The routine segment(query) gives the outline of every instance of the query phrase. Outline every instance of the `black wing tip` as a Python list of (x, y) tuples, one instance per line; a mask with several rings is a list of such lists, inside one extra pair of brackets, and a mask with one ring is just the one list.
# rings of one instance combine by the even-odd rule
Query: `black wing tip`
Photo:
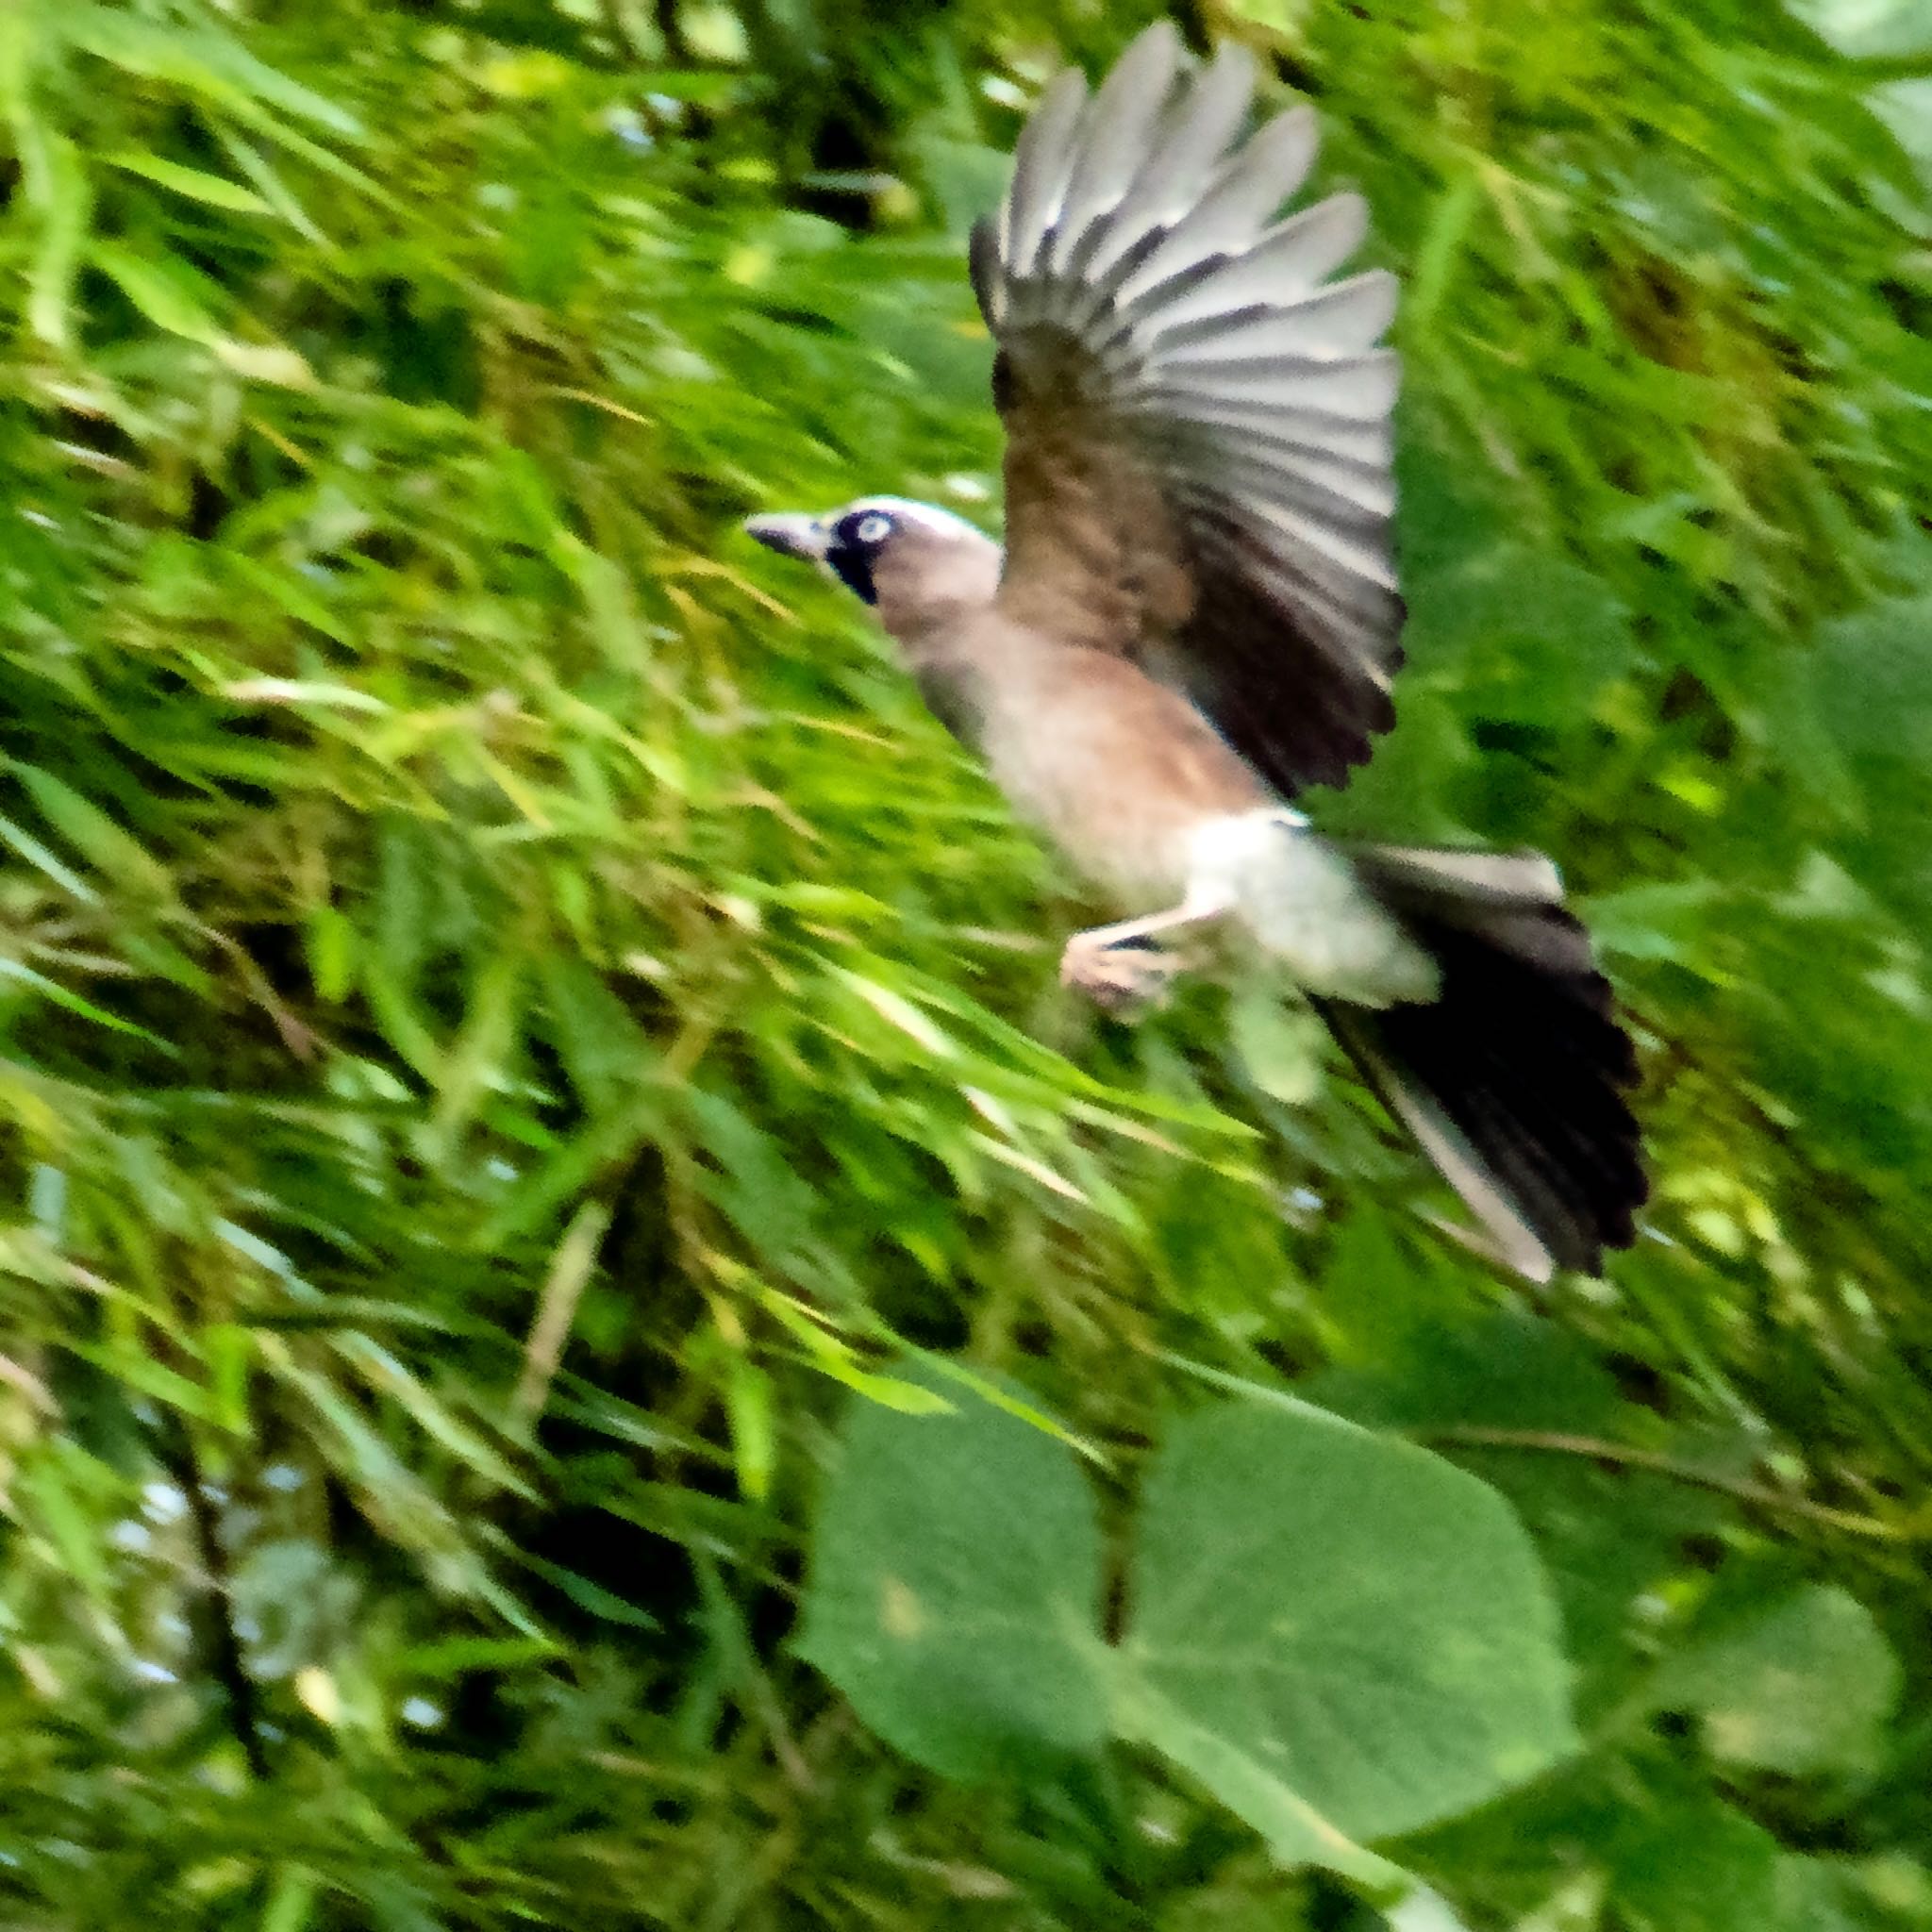
[(1380, 739), (1395, 723), (1391, 706), (1387, 712), (1372, 699), (1363, 700), (1358, 710), (1342, 720), (1306, 712), (1290, 726), (1278, 716), (1248, 722), (1246, 714), (1220, 713), (1221, 727), (1230, 742), (1285, 799), (1313, 789), (1345, 790), (1354, 773), (1373, 760)]

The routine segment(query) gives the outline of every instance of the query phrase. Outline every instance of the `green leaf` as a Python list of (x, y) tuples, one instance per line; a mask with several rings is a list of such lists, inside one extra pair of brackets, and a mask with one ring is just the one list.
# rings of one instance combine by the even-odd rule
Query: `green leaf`
[(236, 211), (272, 213), (270, 205), (258, 192), (230, 179), (139, 151), (124, 150), (101, 157), (107, 163), (169, 188), (181, 194), (214, 207)]
[(1654, 1682), (1653, 1707), (1693, 1711), (1701, 1719), (1705, 1741), (1714, 1756), (1726, 1761), (1799, 1775), (1852, 1767), (1869, 1759), (1898, 1698), (1903, 1677), (1899, 1661), (1867, 1609), (1837, 1586), (1814, 1585), (1787, 1597), (1740, 1625), (1716, 1633), (1670, 1659)]
[(1932, 77), (1917, 76), (1890, 81), (1873, 91), (1872, 105), (1878, 118), (1888, 126), (1916, 167), (1923, 181), (1932, 186)]
[(111, 1585), (105, 1551), (106, 1515), (120, 1487), (108, 1468), (71, 1440), (56, 1439), (26, 1460), (16, 1474), (14, 1484), (25, 1507), (18, 1511), (23, 1522), (45, 1535), (61, 1558), (70, 1576), (94, 1598), (106, 1601)]
[(506, 1552), (516, 1561), (558, 1590), (571, 1602), (595, 1618), (625, 1628), (651, 1631), (660, 1628), (658, 1620), (635, 1603), (565, 1565), (556, 1563), (512, 1546)]
[(327, 1005), (340, 1005), (353, 985), (359, 939), (354, 924), (333, 905), (316, 907), (304, 928), (308, 961), (318, 997)]
[(92, 190), (78, 148), (64, 135), (42, 133), (37, 125), (24, 117), (17, 122), (23, 162), (26, 168), (30, 202), (40, 215), (41, 226), (30, 267), (29, 324), (40, 340), (62, 347), (71, 341), (73, 285), (86, 242), (92, 206)]
[(99, 896), (88, 883), (67, 866), (40, 841), (8, 819), (0, 816), (0, 839), (62, 891), (88, 904), (98, 904)]
[(1607, 581), (1566, 558), (1507, 540), (1416, 586), (1408, 641), (1418, 667), (1470, 690), (1483, 716), (1532, 724), (1561, 724), (1585, 710), (1602, 685), (1626, 669), (1633, 647), (1627, 614)]
[(1919, 0), (1784, 0), (1789, 9), (1841, 52), (1855, 58), (1869, 58), (1913, 54), (1932, 54), (1932, 17)]
[(1128, 1671), (1120, 1679), (1113, 1719), (1121, 1736), (1155, 1746), (1263, 1837), (1276, 1863), (1290, 1867), (1313, 1863), (1372, 1884), (1388, 1884), (1399, 1871), (1350, 1838), (1295, 1788), (1270, 1758), (1273, 1755), (1233, 1736), (1218, 1716), (1204, 1721), (1189, 1707), (1162, 1697), (1141, 1677)]
[(843, 1690), (865, 1721), (905, 1754), (945, 1774), (973, 1780), (1046, 1757), (1096, 1751), (1106, 1731), (1107, 1657), (1097, 1625), (1101, 1556), (1093, 1502), (1067, 1449), (994, 1405), (961, 1393), (954, 1414), (918, 1416), (855, 1403), (842, 1436), (841, 1463), (823, 1501), (814, 1541), (802, 1653)]
[(1486, 1800), (1544, 1769), (1574, 1745), (1554, 1605), (1527, 1538), (1502, 1499), (1478, 1480), (1415, 1446), (1379, 1438), (1315, 1410), (1229, 1407), (1192, 1416), (1174, 1429), (1146, 1484), (1122, 1681), (1133, 1729), (1184, 1763), (1260, 1830), (1284, 1862), (1336, 1862), (1338, 1848), (1418, 1828)]
[(75, 6), (63, 26), (73, 42), (126, 73), (167, 81), (233, 108), (269, 104), (299, 115), (343, 137), (358, 137), (362, 131), (354, 117), (330, 100), (263, 62), (239, 41), (211, 28), (150, 22), (129, 12), (102, 6)]
[(716, 1164), (717, 1172), (705, 1174), (697, 1183), (703, 1192), (724, 1213), (766, 1261), (779, 1266), (804, 1250), (813, 1231), (816, 1197), (776, 1141), (732, 1103), (719, 1095), (692, 1087), (682, 1097), (692, 1122), (694, 1141)]
[(313, 1875), (299, 1866), (290, 1865), (280, 1869), (260, 1920), (260, 1932), (302, 1932), (311, 1924), (319, 1888)]
[(172, 1052), (167, 1043), (146, 1029), (120, 1018), (74, 992), (50, 978), (16, 961), (0, 957), (0, 981), (28, 988), (52, 1004), (109, 1030), (141, 1039), (164, 1052)]
[(231, 129), (223, 126), (216, 131), (225, 153), (255, 185), (265, 205), (305, 237), (326, 250), (332, 246), (324, 231), (310, 219), (303, 206), (267, 159)]
[(439, 1444), (482, 1479), (534, 1503), (537, 1494), (477, 1431), (467, 1424), (391, 1352), (368, 1335), (346, 1331), (329, 1336), (329, 1346), (354, 1366), (374, 1389), (391, 1397)]
[(428, 1678), (455, 1678), (474, 1671), (498, 1671), (531, 1662), (539, 1662), (559, 1655), (559, 1645), (544, 1637), (492, 1638), (473, 1636), (449, 1638), (398, 1651), (393, 1660), (398, 1674)]
[(741, 1355), (732, 1355), (726, 1363), (725, 1398), (740, 1490), (748, 1500), (762, 1501), (768, 1497), (776, 1454), (772, 1378), (761, 1367)]
[(1619, 1919), (1637, 1932), (1798, 1932), (1800, 1928), (1780, 1907), (1780, 1852), (1776, 1840), (1761, 1826), (1687, 1780), (1666, 1775), (1641, 1796), (1644, 1811), (1616, 1831), (1611, 1845)]
[(224, 340), (224, 332), (203, 305), (206, 281), (175, 258), (140, 255), (117, 242), (97, 240), (90, 246), (90, 258), (117, 284), (136, 308), (158, 326), (173, 334), (210, 346)]
[(48, 822), (91, 862), (125, 888), (159, 892), (168, 887), (168, 871), (102, 808), (52, 773), (16, 759), (9, 768), (19, 777)]
[(1889, 600), (1823, 626), (1807, 658), (1811, 703), (1826, 729), (1849, 756), (1887, 755), (1923, 761), (1932, 747), (1932, 667), (1922, 645), (1932, 629), (1932, 595)]
[[(1304, 1396), (1369, 1427), (1424, 1431), (1471, 1424), (1511, 1429), (1621, 1434), (1639, 1417), (1624, 1404), (1610, 1374), (1587, 1344), (1553, 1322), (1512, 1309), (1453, 1324), (1438, 1307), (1394, 1334), (1384, 1359), (1372, 1368), (1330, 1370), (1299, 1385)], [(1390, 1298), (1401, 1292), (1392, 1276), (1401, 1257), (1382, 1243), (1351, 1242), (1346, 1256), (1370, 1271), (1371, 1291)]]

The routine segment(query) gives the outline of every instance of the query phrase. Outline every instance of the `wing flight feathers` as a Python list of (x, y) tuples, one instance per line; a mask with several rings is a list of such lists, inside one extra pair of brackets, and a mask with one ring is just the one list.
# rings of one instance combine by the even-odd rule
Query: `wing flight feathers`
[(1008, 574), (1001, 596), (1019, 613), (1044, 624), (1106, 625), (1102, 640), (1181, 683), (1226, 737), (1284, 791), (1342, 779), (1393, 720), (1386, 688), (1400, 658), (1401, 608), (1391, 552), (1391, 414), (1399, 377), (1395, 355), (1378, 346), (1396, 310), (1396, 282), (1380, 270), (1331, 279), (1363, 240), (1368, 213), (1359, 196), (1342, 192), (1281, 218), (1314, 162), (1319, 134), (1311, 108), (1291, 108), (1241, 139), (1256, 79), (1252, 57), (1232, 44), (1196, 69), (1165, 21), (1138, 37), (1095, 92), (1071, 69), (1048, 87), (1022, 136), (1006, 203), (974, 236), (974, 288), (1001, 351), (995, 387), (1008, 431)]

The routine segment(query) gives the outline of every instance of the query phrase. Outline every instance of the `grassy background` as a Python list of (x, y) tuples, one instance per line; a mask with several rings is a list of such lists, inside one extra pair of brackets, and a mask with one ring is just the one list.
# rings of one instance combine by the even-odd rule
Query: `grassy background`
[[(1324, 178), (1366, 190), (1380, 256), (1406, 274), (1402, 547), (1414, 623), (1398, 733), (1326, 823), (1539, 843), (1580, 890), (1643, 1040), (1656, 1209), (1608, 1282), (1524, 1297), (1428, 1233), (1429, 1181), (1294, 1022), (1250, 990), (1196, 989), (1161, 1023), (1124, 1033), (1059, 994), (1052, 963), (1080, 902), (934, 726), (854, 612), (737, 538), (741, 514), (891, 488), (993, 518), (998, 452), (962, 252), (1032, 92), (1062, 57), (1107, 58), (1148, 9), (872, 0), (16, 2), (0, 19), (0, 1896), (8, 1924), (262, 1927), (1338, 1926), (1357, 1908), (1322, 1881), (1273, 1873), (1241, 1826), (1130, 1756), (1081, 1778), (958, 1790), (897, 1761), (786, 1647), (829, 1426), (907, 1343), (1013, 1375), (1071, 1421), (1118, 1485), (1208, 1372), (1284, 1384), (1445, 1446), (1518, 1503), (1558, 1581), (1590, 1750), (1519, 1798), (1402, 1850), (1477, 1925), (1671, 1931), (1932, 1924), (1932, 1628), (1928, 1628), (1932, 913), (1932, 30), (1914, 8), (1727, 0), (1243, 0), (1188, 11), (1191, 32), (1241, 35), (1325, 116)], [(1779, 1695), (1815, 1712), (1905, 1678), (1824, 1766), (1770, 1766), (1658, 1703), (1659, 1675), (1748, 1607), (1826, 1582), (1864, 1606), (1884, 1659), (1793, 1648)]]

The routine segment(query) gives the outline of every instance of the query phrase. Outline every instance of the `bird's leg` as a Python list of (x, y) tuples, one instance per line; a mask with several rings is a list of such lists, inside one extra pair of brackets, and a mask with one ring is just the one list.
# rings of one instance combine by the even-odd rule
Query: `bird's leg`
[(1178, 908), (1080, 932), (1070, 937), (1061, 958), (1061, 984), (1083, 991), (1107, 1012), (1119, 1013), (1162, 995), (1173, 977), (1191, 962), (1152, 943), (1155, 935), (1218, 917), (1228, 908), (1225, 898), (1190, 895)]

